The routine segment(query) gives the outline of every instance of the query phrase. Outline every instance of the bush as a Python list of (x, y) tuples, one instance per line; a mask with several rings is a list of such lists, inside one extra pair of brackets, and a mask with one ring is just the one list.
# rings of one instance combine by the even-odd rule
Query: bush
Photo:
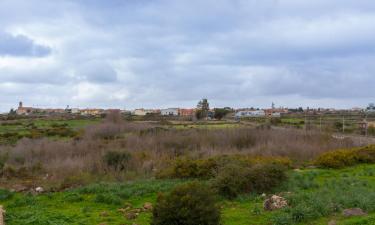
[(184, 160), (177, 160), (175, 163), (173, 171), (173, 177), (176, 178), (194, 178), (198, 177), (198, 165), (196, 161), (187, 159), (182, 159)]
[(213, 181), (213, 185), (218, 191), (222, 196), (229, 198), (234, 198), (243, 193), (255, 192), (260, 193), (267, 192), (280, 185), (287, 179), (286, 172), (286, 168), (283, 166), (275, 164), (259, 164), (249, 167), (245, 165), (233, 164), (229, 164), (221, 169), (217, 176)]
[(375, 163), (375, 145), (369, 145), (371, 146), (355, 148), (347, 149), (341, 149), (333, 151), (328, 152), (321, 155), (315, 160), (314, 164), (320, 167), (327, 168), (341, 168), (351, 166), (362, 163)]
[(276, 164), (260, 164), (256, 165), (249, 171), (248, 178), (250, 182), (250, 187), (253, 192), (264, 193), (262, 192), (267, 192), (280, 185), (287, 179), (286, 173), (286, 169), (284, 166)]
[(128, 167), (129, 162), (131, 158), (131, 154), (127, 152), (120, 152), (114, 151), (110, 151), (104, 154), (104, 160), (107, 166), (115, 170), (116, 171), (122, 171), (127, 169)]
[(236, 197), (240, 194), (250, 190), (250, 183), (248, 177), (249, 172), (250, 174), (250, 169), (236, 164), (229, 164), (221, 169), (216, 177), (212, 182), (213, 186), (218, 190), (219, 194), (223, 196), (231, 199)]
[(196, 160), (185, 158), (174, 161), (171, 166), (163, 170), (159, 171), (156, 177), (160, 179), (167, 178), (198, 178), (207, 179), (215, 177), (218, 173), (221, 167), (225, 166), (229, 164), (236, 164), (245, 166), (250, 167), (254, 165), (262, 164), (272, 164), (281, 165), (290, 169), (291, 165), (291, 160), (287, 158), (279, 157), (253, 157), (250, 155), (233, 155), (229, 156), (225, 155), (204, 159)]
[(178, 186), (169, 194), (165, 196), (163, 195), (159, 195), (157, 202), (153, 211), (152, 225), (170, 225), (174, 224), (183, 225), (220, 225), (220, 210), (216, 203), (215, 197), (212, 191), (208, 188), (197, 182), (193, 182), (191, 183), (185, 184)]

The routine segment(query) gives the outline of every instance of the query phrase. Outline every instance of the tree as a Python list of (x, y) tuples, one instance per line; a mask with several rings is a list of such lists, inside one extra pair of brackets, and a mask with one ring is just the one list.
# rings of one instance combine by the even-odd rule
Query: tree
[(209, 109), (209, 104), (207, 99), (203, 98), (205, 99), (200, 100), (197, 105), (196, 117), (199, 119), (206, 118), (207, 116), (207, 114), (210, 108)]
[(230, 111), (228, 109), (224, 108), (215, 108), (214, 111), (214, 118), (220, 120), (227, 115)]
[(9, 115), (16, 115), (16, 111), (12, 108), (9, 113)]

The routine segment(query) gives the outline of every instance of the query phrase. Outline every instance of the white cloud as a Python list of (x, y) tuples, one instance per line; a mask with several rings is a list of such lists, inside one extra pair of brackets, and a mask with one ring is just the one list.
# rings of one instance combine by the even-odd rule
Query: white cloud
[[(0, 92), (1, 110), (6, 110), (20, 100), (24, 100), (25, 104), (60, 106), (66, 105), (129, 108), (141, 107), (188, 106), (193, 107), (200, 97), (208, 97), (215, 104), (223, 106), (268, 106), (273, 100), (289, 106), (309, 105), (321, 105), (352, 106), (365, 105), (374, 95), (371, 90), (374, 82), (375, 36), (375, 2), (368, 0), (359, 1), (351, 0), (317, 1), (299, 0), (241, 0), (175, 1), (167, 0), (145, 1), (108, 1), (64, 0), (58, 1), (36, 0), (25, 1), (15, 0), (0, 1), (0, 34), (7, 34), (7, 38), (23, 37), (21, 41), (13, 41), (11, 46), (6, 46), (7, 54), (0, 56)], [(48, 54), (33, 54), (35, 46), (51, 48)]]

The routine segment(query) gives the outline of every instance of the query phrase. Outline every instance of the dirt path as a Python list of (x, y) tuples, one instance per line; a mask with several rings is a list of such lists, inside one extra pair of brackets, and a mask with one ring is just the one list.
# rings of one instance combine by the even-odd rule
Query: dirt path
[(4, 207), (0, 205), (0, 225), (5, 225), (4, 219), (4, 215), (5, 211), (3, 208)]

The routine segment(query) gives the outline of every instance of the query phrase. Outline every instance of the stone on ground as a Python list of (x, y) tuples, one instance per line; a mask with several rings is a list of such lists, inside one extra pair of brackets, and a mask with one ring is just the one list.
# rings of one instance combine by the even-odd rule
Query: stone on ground
[(342, 214), (344, 214), (342, 215), (346, 217), (359, 216), (364, 216), (368, 214), (361, 209), (359, 208), (351, 208), (349, 209), (345, 209)]
[(273, 195), (273, 196), (265, 200), (263, 205), (265, 210), (267, 211), (271, 211), (281, 209), (287, 206), (288, 206), (287, 200), (285, 198), (275, 195)]

